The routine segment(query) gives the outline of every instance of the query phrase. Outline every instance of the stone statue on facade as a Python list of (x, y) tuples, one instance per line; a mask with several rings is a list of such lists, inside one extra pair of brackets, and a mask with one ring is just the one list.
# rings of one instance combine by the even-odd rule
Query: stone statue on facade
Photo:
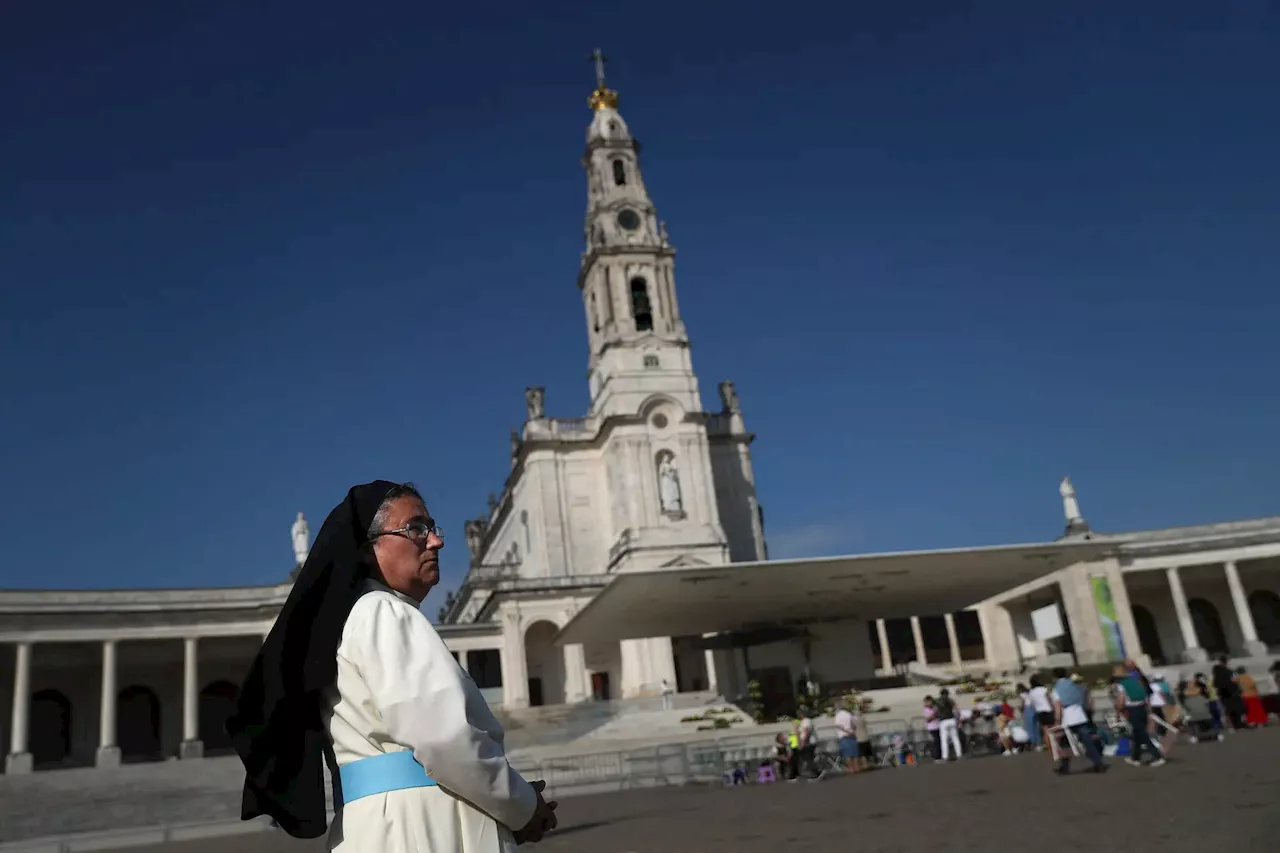
[(664, 221), (659, 221), (659, 233), (660, 245), (665, 248), (670, 246), (668, 232)]
[(1081, 515), (1075, 491), (1069, 478), (1064, 478), (1061, 482), (1059, 490), (1063, 503), (1064, 513), (1067, 521), (1072, 522), (1080, 519)]
[(525, 390), (527, 417), (528, 421), (533, 421), (541, 419), (545, 416), (544, 403), (545, 391), (545, 387), (530, 387)]
[(660, 505), (663, 513), (670, 516), (679, 516), (683, 514), (681, 491), (678, 474), (672, 457), (669, 453), (662, 456), (658, 468), (659, 489)]
[(309, 553), (309, 527), (304, 518), (303, 512), (299, 511), (291, 528), (291, 534), (296, 566), (302, 566), (305, 562)]
[(522, 440), (519, 431), (512, 429), (510, 435), (510, 439), (511, 455), (514, 460), (520, 453), (522, 445)]
[(494, 493), (490, 492), (487, 499), (489, 517), (491, 518), (498, 505), (498, 498)]
[(729, 413), (741, 413), (740, 403), (733, 381), (725, 381), (718, 384), (718, 389), (722, 403), (723, 411)]
[(1066, 528), (1067, 534), (1089, 534), (1090, 530), (1088, 523), (1082, 516), (1073, 485), (1068, 477), (1064, 477), (1060, 484), (1059, 490), (1063, 503), (1063, 508), (1067, 523)]
[(464, 525), (464, 534), (473, 564), (480, 559), (483, 540), (487, 526), (484, 519), (479, 518), (466, 521)]

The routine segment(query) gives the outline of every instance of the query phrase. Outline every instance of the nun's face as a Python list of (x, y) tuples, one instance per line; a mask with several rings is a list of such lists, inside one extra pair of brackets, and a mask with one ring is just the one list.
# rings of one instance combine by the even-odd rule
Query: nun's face
[(435, 532), (420, 533), (424, 528), (435, 529), (436, 525), (422, 501), (412, 497), (397, 498), (388, 508), (385, 531), (405, 531), (394, 535), (381, 535), (374, 541), (374, 553), (382, 578), (391, 588), (421, 600), (439, 580), (438, 552), (444, 543)]

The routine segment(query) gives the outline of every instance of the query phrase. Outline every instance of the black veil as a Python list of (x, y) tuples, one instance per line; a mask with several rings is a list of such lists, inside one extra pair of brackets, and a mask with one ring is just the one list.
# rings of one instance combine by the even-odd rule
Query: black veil
[(234, 714), (228, 719), (227, 730), (246, 770), (241, 816), (245, 821), (268, 814), (290, 835), (299, 838), (317, 838), (328, 829), (323, 772), (328, 740), (321, 714), (326, 692), (336, 681), (336, 653), (347, 616), (362, 591), (370, 569), (362, 562), (360, 549), (368, 540), (368, 530), (383, 499), (398, 484), (380, 480), (351, 488), (346, 497), (326, 518), (275, 624), (253, 662), (241, 688)]

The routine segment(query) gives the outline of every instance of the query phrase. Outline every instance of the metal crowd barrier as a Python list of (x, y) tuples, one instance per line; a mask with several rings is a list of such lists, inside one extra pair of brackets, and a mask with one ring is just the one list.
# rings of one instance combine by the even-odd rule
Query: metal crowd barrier
[[(549, 794), (556, 796), (578, 793), (595, 793), (647, 787), (674, 786), (719, 782), (726, 771), (738, 767), (752, 768), (772, 755), (776, 731), (768, 730), (712, 739), (673, 743), (631, 750), (549, 758), (534, 762), (515, 762), (516, 769), (527, 778), (546, 780)], [(930, 739), (922, 718), (867, 721), (874, 752), (878, 755), (890, 749), (895, 736), (901, 736), (921, 756), (928, 755)], [(820, 720), (816, 730), (820, 750), (836, 753), (837, 737), (834, 727)]]

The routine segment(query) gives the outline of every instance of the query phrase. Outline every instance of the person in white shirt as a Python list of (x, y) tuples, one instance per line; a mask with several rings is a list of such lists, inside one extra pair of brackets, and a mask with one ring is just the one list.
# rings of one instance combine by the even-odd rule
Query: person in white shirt
[(842, 706), (835, 716), (835, 724), (838, 732), (840, 754), (844, 761), (849, 772), (856, 773), (860, 771), (859, 754), (859, 744), (857, 736), (857, 721), (854, 711), (854, 700), (846, 698)]
[(543, 782), (528, 782), (510, 766), (503, 748), (504, 732), (477, 689), (419, 607), (439, 578), (438, 554), (444, 538), (413, 485), (377, 481), (352, 488), (324, 523), (276, 623), (254, 661), (227, 729), (246, 769), (242, 819), (268, 815), (292, 837), (316, 838), (326, 831), (323, 763), (331, 768), (337, 816), (329, 833), (329, 848), (344, 853), (511, 853), (520, 842), (536, 842), (556, 826), (555, 803), (543, 800)]
[(1046, 730), (1052, 727), (1055, 719), (1054, 708), (1048, 689), (1043, 684), (1037, 674), (1030, 677), (1028, 694), (1035, 712), (1038, 726), (1040, 730), (1042, 741), (1047, 745)]

